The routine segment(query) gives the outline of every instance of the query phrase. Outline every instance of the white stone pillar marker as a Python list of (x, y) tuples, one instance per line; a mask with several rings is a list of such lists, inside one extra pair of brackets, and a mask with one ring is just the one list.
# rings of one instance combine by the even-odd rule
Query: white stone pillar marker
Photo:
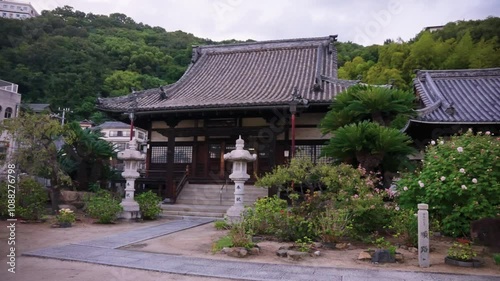
[(430, 259), (429, 254), (430, 250), (429, 243), (429, 229), (428, 208), (428, 204), (421, 203), (423, 204), (418, 204), (418, 248), (419, 266), (426, 268), (430, 266)]
[(226, 213), (230, 220), (231, 221), (239, 221), (241, 218), (241, 214), (244, 210), (244, 184), (250, 177), (247, 173), (247, 162), (252, 162), (256, 160), (257, 155), (255, 154), (251, 155), (249, 151), (244, 149), (244, 141), (240, 136), (238, 140), (236, 140), (236, 149), (224, 155), (224, 159), (233, 162), (233, 168), (232, 172), (229, 176), (230, 180), (231, 178), (235, 184), (234, 201), (234, 205), (230, 207)]
[(140, 175), (138, 169), (139, 163), (145, 159), (145, 155), (141, 154), (137, 149), (137, 143), (134, 137), (129, 143), (129, 147), (123, 151), (122, 151), (117, 154), (117, 158), (124, 161), (124, 170), (121, 175), (126, 179), (125, 197), (120, 204), (123, 208), (123, 212), (120, 217), (127, 219), (135, 219), (141, 217), (139, 210), (139, 204), (134, 200), (135, 186), (135, 181)]

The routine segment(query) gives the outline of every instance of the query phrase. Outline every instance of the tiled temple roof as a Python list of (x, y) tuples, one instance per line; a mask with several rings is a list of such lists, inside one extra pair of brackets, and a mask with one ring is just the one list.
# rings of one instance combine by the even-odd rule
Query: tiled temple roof
[(417, 76), (414, 80), (414, 85), (419, 96), (425, 107), (417, 111), (419, 116), (412, 122), (431, 123), (455, 123), (459, 124), (490, 123), (500, 123), (500, 68), (485, 69), (449, 70), (422, 70), (417, 72)]
[(103, 111), (122, 112), (135, 108), (135, 112), (174, 112), (186, 110), (194, 110), (199, 111), (226, 108), (239, 108), (288, 105), (296, 86), (299, 96), (308, 100), (310, 104), (330, 104), (333, 98), (348, 87), (357, 83), (357, 81), (341, 80), (337, 79), (337, 55), (335, 46), (336, 36), (327, 37), (269, 41), (236, 44), (193, 47), (192, 62), (185, 73), (176, 83), (158, 88), (149, 89), (121, 97), (99, 99), (97, 107)]

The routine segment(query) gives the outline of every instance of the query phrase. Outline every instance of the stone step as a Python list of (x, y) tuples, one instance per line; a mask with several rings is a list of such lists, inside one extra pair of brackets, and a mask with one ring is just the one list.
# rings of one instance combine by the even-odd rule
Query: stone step
[[(232, 192), (215, 193), (208, 193), (182, 192), (179, 196), (178, 198), (208, 198), (217, 199), (222, 197), (223, 198), (234, 198), (234, 193)], [(251, 193), (247, 193), (245, 192), (243, 197), (248, 198), (257, 199), (261, 197), (266, 197), (267, 195), (268, 194)]]
[[(178, 198), (177, 200), (190, 199), (202, 199), (215, 200), (219, 200), (222, 198), (222, 201), (233, 200), (234, 200), (234, 194), (222, 194), (222, 196), (218, 194), (186, 194), (182, 195), (182, 193)], [(266, 196), (262, 195), (245, 194), (244, 197), (245, 201), (255, 201), (259, 198), (264, 197)]]
[(226, 212), (197, 212), (191, 211), (193, 212), (189, 212), (183, 211), (185, 212), (175, 211), (166, 211), (164, 210), (161, 215), (163, 217), (169, 218), (170, 217), (202, 217), (219, 218), (223, 218), (225, 213)]
[[(224, 200), (220, 201), (219, 199), (214, 199), (194, 198), (188, 198), (184, 199), (178, 199), (176, 203), (180, 204), (193, 205), (198, 205), (219, 206), (232, 206), (234, 203), (234, 199), (228, 200)], [(249, 204), (247, 205), (250, 205), (254, 202), (246, 202), (244, 202)]]
[(162, 203), (161, 208), (166, 211), (175, 211), (182, 212), (180, 211), (191, 212), (201, 212), (220, 213), (224, 213), (228, 210), (228, 206), (206, 205), (199, 205), (183, 204), (177, 203), (175, 204), (163, 204)]

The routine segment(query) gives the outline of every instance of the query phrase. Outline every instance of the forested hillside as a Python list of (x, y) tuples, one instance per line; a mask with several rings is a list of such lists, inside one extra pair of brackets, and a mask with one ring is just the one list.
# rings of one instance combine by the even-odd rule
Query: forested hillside
[(128, 94), (132, 87), (138, 90), (173, 83), (182, 75), (190, 61), (192, 44), (215, 44), (211, 40), (198, 38), (193, 35), (182, 31), (166, 32), (163, 28), (150, 26), (139, 23), (123, 14), (113, 14), (109, 16), (86, 14), (66, 6), (52, 11), (44, 11), (40, 17), (23, 21), (0, 18), (0, 79), (10, 81), (20, 85), (23, 103), (36, 102), (50, 103), (53, 108), (68, 107), (73, 110), (73, 119), (93, 118), (95, 101), (98, 96), (114, 96)]
[[(68, 6), (50, 11), (44, 11), (40, 17), (21, 21), (0, 18), (0, 79), (19, 84), (24, 103), (33, 102), (50, 103), (53, 108), (68, 107), (73, 110), (72, 119), (98, 119), (94, 108), (95, 98), (128, 94), (131, 87), (138, 90), (173, 83), (183, 74), (190, 61), (191, 45), (206, 44), (233, 43), (237, 41), (214, 42), (209, 39), (203, 39), (182, 31), (166, 32), (162, 27), (152, 27), (135, 21), (123, 14), (99, 15), (77, 11)], [(346, 79), (360, 79), (364, 82), (376, 84), (393, 83), (400, 88), (408, 89), (415, 69), (479, 68), (500, 66), (500, 18), (489, 18), (484, 20), (450, 23), (442, 30), (434, 33), (421, 33), (408, 42), (387, 40), (385, 44), (364, 47), (353, 43), (338, 43), (339, 63), (339, 77)]]
[(360, 79), (364, 82), (372, 84), (381, 84), (392, 83), (400, 88), (407, 89), (411, 87), (411, 81), (414, 76), (414, 69), (456, 69), (479, 68), (500, 67), (500, 17), (491, 17), (484, 20), (450, 22), (441, 30), (433, 32), (421, 32), (413, 39), (408, 42), (387, 40), (381, 47), (377, 45), (366, 47), (351, 43), (347, 43), (339, 45), (339, 77), (346, 79)]

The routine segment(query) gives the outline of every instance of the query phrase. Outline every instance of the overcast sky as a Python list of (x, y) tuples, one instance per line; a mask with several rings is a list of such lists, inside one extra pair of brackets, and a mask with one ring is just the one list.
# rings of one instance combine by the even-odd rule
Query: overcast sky
[(451, 21), (477, 19), (483, 19), (489, 16), (500, 16), (500, 1), (492, 0), (311, 0), (142, 0), (31, 0), (35, 8), (39, 11), (67, 5), (84, 12), (98, 14), (123, 13), (135, 20), (153, 26), (160, 26), (169, 31), (181, 30), (202, 38), (207, 38), (218, 41), (228, 39), (247, 40), (245, 39), (266, 40), (324, 36), (338, 34), (339, 41), (352, 41), (361, 45), (382, 44), (387, 38), (394, 39), (401, 38), (405, 41), (412, 38), (426, 26), (443, 25)]

